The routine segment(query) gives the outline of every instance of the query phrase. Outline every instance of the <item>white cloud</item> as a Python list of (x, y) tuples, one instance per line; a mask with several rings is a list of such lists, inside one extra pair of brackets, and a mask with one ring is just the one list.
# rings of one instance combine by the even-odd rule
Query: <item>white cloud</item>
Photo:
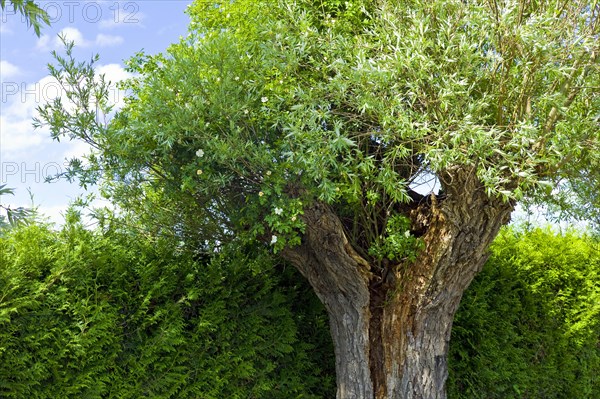
[(39, 145), (44, 141), (42, 134), (34, 134), (31, 120), (15, 119), (2, 115), (0, 118), (0, 143), (2, 143), (2, 147), (3, 155), (6, 156), (14, 152), (18, 152), (25, 149)]
[(19, 75), (20, 74), (20, 70), (16, 65), (12, 64), (9, 62), (4, 60), (0, 60), (0, 81), (4, 82), (8, 79), (12, 78)]
[(42, 35), (37, 41), (36, 45), (36, 49), (44, 51), (48, 51), (50, 48), (51, 39), (49, 35)]
[[(40, 206), (40, 211), (52, 221), (62, 225), (61, 213), (66, 209), (65, 196), (75, 198), (81, 191), (77, 185), (63, 182), (51, 184), (42, 183), (45, 177), (64, 171), (65, 161), (74, 157), (80, 158), (90, 153), (91, 149), (87, 144), (79, 140), (61, 140), (60, 144), (53, 142), (48, 128), (33, 130), (32, 119), (37, 114), (36, 108), (62, 94), (60, 85), (54, 78), (47, 76), (36, 82), (16, 84), (10, 87), (9, 94), (3, 93), (2, 110), (0, 117), (0, 149), (2, 161), (0, 165), (0, 180), (16, 188), (16, 195), (10, 199), (12, 206), (31, 206), (26, 188), (31, 187), (36, 196), (33, 201)], [(97, 72), (105, 75), (107, 81), (117, 82), (130, 76), (119, 64), (108, 64), (97, 67)], [(111, 85), (109, 101), (122, 105), (124, 96), (117, 90), (116, 85)], [(69, 110), (69, 103), (64, 104)]]
[(65, 222), (64, 218), (68, 205), (60, 205), (50, 206), (38, 205), (37, 210), (42, 219), (54, 224), (56, 226), (62, 226)]
[(40, 105), (52, 100), (61, 94), (60, 84), (53, 77), (47, 76), (32, 84), (23, 83), (19, 84), (15, 83), (9, 86), (5, 84), (2, 102), (2, 114), (0, 118), (0, 141), (5, 156), (26, 151), (31, 148), (50, 142), (50, 138), (48, 132), (34, 131), (32, 124), (32, 118), (37, 115), (36, 108)]
[(119, 64), (112, 63), (112, 64), (101, 65), (96, 68), (96, 72), (99, 74), (104, 74), (106, 79), (114, 83), (130, 78), (132, 74), (128, 72)]
[(96, 68), (97, 75), (105, 75), (105, 81), (110, 81), (111, 83), (109, 90), (109, 101), (116, 106), (113, 111), (120, 109), (124, 104), (125, 92), (118, 89), (117, 84), (119, 82), (133, 77), (132, 73), (126, 72), (120, 64), (114, 64), (101, 65)]
[[(36, 108), (63, 95), (62, 87), (59, 82), (49, 75), (36, 82), (32, 83), (12, 84), (3, 88), (2, 99), (2, 113), (0, 117), (0, 141), (4, 155), (14, 156), (25, 153), (36, 147), (47, 144), (51, 142), (50, 135), (46, 129), (34, 130), (32, 126), (32, 120), (37, 114)], [(115, 111), (123, 106), (125, 93), (117, 88), (117, 83), (132, 76), (118, 64), (99, 65), (96, 69), (97, 75), (104, 74), (106, 82), (111, 81), (108, 94), (109, 103), (115, 104)], [(78, 146), (67, 150), (70, 156), (82, 154), (83, 147)], [(71, 104), (63, 99), (66, 108), (69, 109)]]
[(48, 35), (42, 35), (38, 40), (36, 46), (37, 50), (46, 51), (59, 49), (63, 47), (63, 44), (60, 37), (62, 37), (68, 42), (74, 42), (76, 46), (87, 47), (89, 44), (84, 38), (82, 34), (79, 30), (75, 28), (68, 27), (61, 30), (55, 37), (51, 37)]
[[(65, 41), (69, 42), (73, 42), (77, 46), (86, 46), (87, 42), (84, 38), (82, 33), (78, 29), (70, 27), (68, 27), (61, 30), (58, 35), (64, 37)], [(54, 40), (60, 44), (60, 38), (56, 37)]]
[(103, 34), (98, 34), (96, 37), (95, 44), (102, 47), (115, 46), (123, 43), (124, 39), (120, 36), (107, 35)]
[[(32, 119), (37, 115), (36, 108), (64, 94), (58, 81), (49, 75), (34, 83), (14, 84), (4, 90), (2, 101), (2, 114), (0, 118), (0, 141), (4, 155), (22, 154), (36, 147), (51, 142), (49, 132), (43, 129), (35, 132), (32, 126)], [(106, 80), (111, 82), (109, 89), (109, 102), (115, 104), (117, 110), (123, 105), (125, 94), (117, 88), (117, 82), (128, 78), (132, 75), (125, 71), (121, 65), (117, 64), (99, 65), (95, 71), (99, 74), (104, 74)], [(80, 148), (76, 148), (75, 152), (80, 153)], [(65, 102), (65, 106), (69, 109), (69, 104)]]
[(124, 39), (120, 36), (102, 34), (98, 34), (95, 39), (92, 41), (85, 39), (81, 31), (75, 28), (68, 27), (61, 30), (56, 37), (51, 38), (49, 35), (43, 35), (37, 40), (36, 48), (41, 51), (58, 50), (64, 47), (60, 37), (64, 37), (67, 42), (74, 42), (75, 46), (80, 47), (88, 47), (93, 46), (106, 47), (119, 45), (123, 43)]
[(74, 158), (82, 159), (86, 156), (90, 155), (92, 151), (92, 147), (88, 144), (82, 141), (72, 141), (66, 146), (64, 151), (61, 156), (67, 161), (68, 161)]

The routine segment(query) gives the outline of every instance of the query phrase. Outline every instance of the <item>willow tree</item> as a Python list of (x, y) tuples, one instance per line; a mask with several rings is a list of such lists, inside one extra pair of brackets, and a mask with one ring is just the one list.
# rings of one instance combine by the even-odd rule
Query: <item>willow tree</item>
[[(78, 107), (67, 106), (59, 100), (41, 109), (40, 124), (49, 123), (55, 138), (67, 135), (88, 141), (96, 150), (86, 163), (74, 163), (75, 170), (87, 178), (104, 178), (106, 190), (122, 207), (144, 212), (179, 234), (198, 233), (204, 246), (219, 246), (229, 242), (262, 245), (295, 266), (308, 280), (328, 311), (336, 358), (338, 398), (445, 398), (446, 362), (452, 319), (464, 291), (486, 260), (488, 247), (521, 198), (544, 203), (582, 183), (597, 184), (599, 156), (599, 3), (595, 1), (461, 1), (457, 0), (369, 1), (276, 1), (241, 0), (216, 4), (199, 1), (190, 7), (190, 34), (158, 56), (136, 54), (128, 64), (135, 77), (125, 84), (129, 94), (125, 105), (108, 124), (100, 124), (97, 111), (106, 111), (106, 84), (93, 78), (93, 64), (77, 64), (68, 52), (52, 70)], [(91, 97), (98, 97), (96, 107), (88, 106)]]

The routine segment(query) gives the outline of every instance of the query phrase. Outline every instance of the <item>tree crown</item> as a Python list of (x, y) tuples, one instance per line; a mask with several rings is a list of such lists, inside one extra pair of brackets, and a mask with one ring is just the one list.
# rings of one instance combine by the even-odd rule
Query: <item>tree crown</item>
[(40, 123), (50, 123), (55, 138), (68, 134), (91, 143), (98, 151), (90, 157), (88, 170), (76, 163), (76, 170), (93, 180), (103, 175), (109, 192), (124, 205), (144, 212), (157, 221), (156, 209), (163, 208), (176, 229), (202, 232), (218, 241), (238, 237), (260, 238), (278, 248), (299, 242), (298, 232), (303, 230), (302, 208), (316, 199), (331, 204), (340, 216), (353, 243), (371, 257), (407, 257), (418, 243), (391, 244), (403, 236), (413, 240), (407, 212), (425, 199), (414, 192), (429, 178), (439, 187), (439, 200), (450, 188), (459, 193), (457, 173), (470, 175), (488, 195), (506, 200), (553, 201), (574, 211), (582, 209), (570, 202), (583, 182), (597, 185), (600, 95), (599, 41), (599, 8), (597, 1), (503, 1), (495, 2), (450, 0), (393, 2), (324, 1), (320, 2), (239, 1), (213, 5), (197, 1), (190, 8), (191, 23), (189, 35), (160, 55), (136, 54), (127, 65), (136, 76), (123, 85), (130, 92), (125, 105), (108, 125), (100, 124), (96, 109), (85, 106), (93, 96), (101, 101), (106, 92), (93, 78), (93, 68), (78, 67), (71, 58), (58, 58), (60, 67), (51, 71), (60, 81), (85, 82), (88, 96), (74, 95), (80, 106), (68, 111), (59, 101), (42, 108)]

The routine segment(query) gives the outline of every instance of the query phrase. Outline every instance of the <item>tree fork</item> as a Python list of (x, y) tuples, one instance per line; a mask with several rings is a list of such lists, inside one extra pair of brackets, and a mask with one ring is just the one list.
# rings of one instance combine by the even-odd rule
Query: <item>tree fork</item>
[(411, 216), (423, 232), (424, 248), (413, 263), (397, 265), (384, 276), (374, 276), (368, 264), (349, 244), (339, 218), (327, 205), (317, 203), (305, 210), (306, 232), (300, 245), (283, 251), (284, 257), (294, 264), (308, 280), (328, 311), (333, 342), (335, 346), (338, 399), (360, 399), (364, 398), (387, 399), (445, 399), (448, 346), (453, 318), (463, 293), (487, 258), (487, 248), (502, 226), (508, 222), (514, 204), (489, 197), (471, 169), (457, 169), (440, 176), (446, 184), (447, 195), (440, 204), (435, 199), (414, 211)]

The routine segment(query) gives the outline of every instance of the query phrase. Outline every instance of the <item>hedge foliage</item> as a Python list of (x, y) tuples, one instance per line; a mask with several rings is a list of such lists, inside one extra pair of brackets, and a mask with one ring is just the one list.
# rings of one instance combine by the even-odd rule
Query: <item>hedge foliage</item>
[[(334, 360), (324, 310), (305, 282), (292, 269), (274, 263), (271, 257), (254, 249), (229, 249), (218, 255), (198, 257), (181, 250), (171, 240), (150, 238), (122, 229), (91, 233), (72, 221), (59, 233), (37, 223), (8, 230), (0, 239), (0, 397), (5, 398), (313, 398), (334, 398)], [(590, 399), (600, 397), (600, 246), (597, 240), (572, 233), (557, 235), (548, 230), (519, 231), (506, 229), (493, 244), (490, 260), (465, 294), (455, 320), (450, 347), (449, 398), (539, 398)]]
[(541, 229), (524, 232), (515, 229), (504, 231), (494, 242), (490, 259), (464, 295), (455, 319), (450, 346), (450, 375), (448, 383), (449, 398), (537, 398), (592, 399), (600, 397), (600, 246), (597, 240), (570, 232), (560, 235)]
[(292, 271), (275, 265), (265, 254), (229, 250), (209, 258), (177, 252), (177, 246), (167, 240), (151, 239), (125, 232), (96, 233), (85, 230), (77, 223), (71, 223), (59, 233), (37, 224), (15, 228), (0, 239), (0, 398), (204, 398), (310, 398), (333, 397), (333, 352), (327, 339), (326, 318), (318, 301)]

